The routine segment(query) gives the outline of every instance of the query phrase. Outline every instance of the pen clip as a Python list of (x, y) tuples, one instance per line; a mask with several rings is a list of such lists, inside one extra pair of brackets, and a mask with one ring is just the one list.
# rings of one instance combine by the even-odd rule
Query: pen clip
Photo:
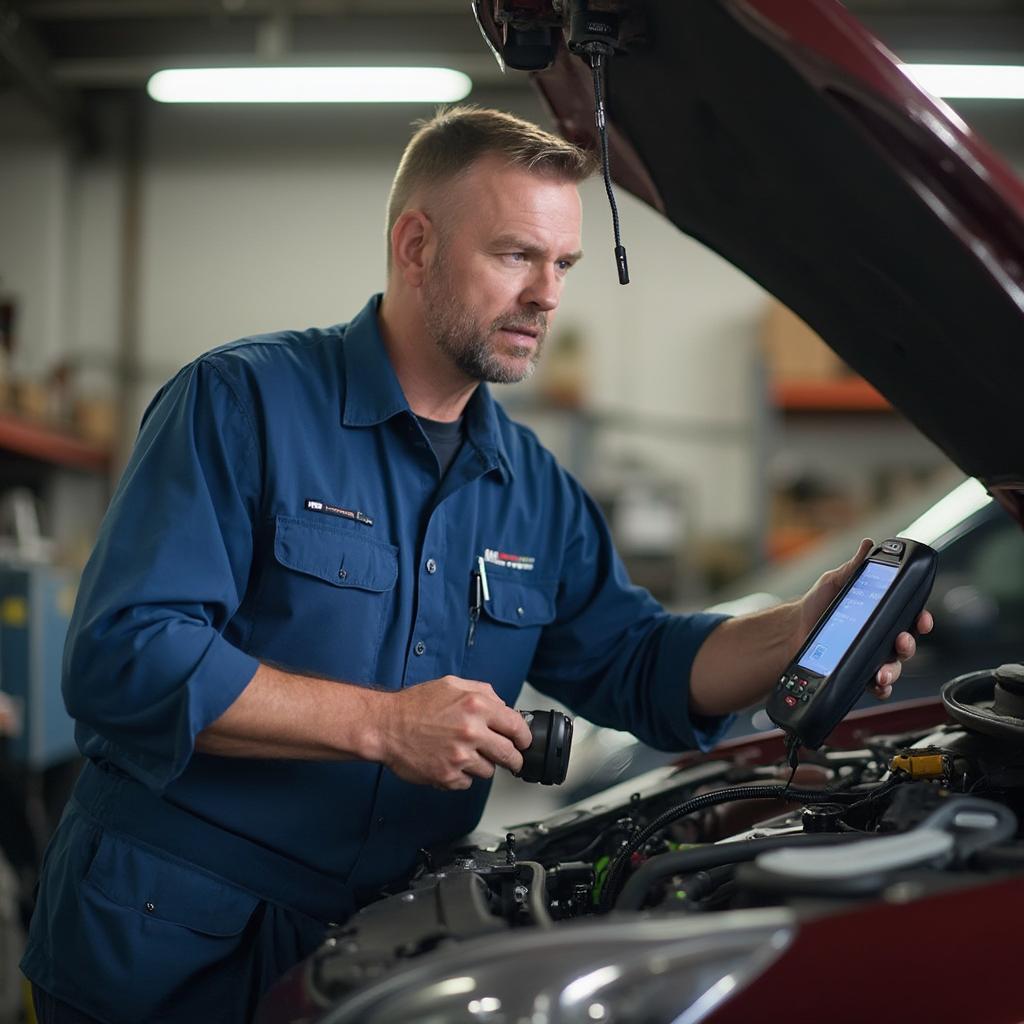
[(478, 566), (479, 576), (482, 583), (483, 593), (483, 600), (486, 602), (490, 600), (490, 595), (486, 572), (486, 563), (484, 557), (479, 556), (477, 560)]
[(467, 647), (472, 647), (475, 642), (475, 632), (481, 609), (484, 589), (483, 582), (478, 571), (472, 571), (471, 576), (471, 588), (469, 608), (469, 631), (467, 637)]

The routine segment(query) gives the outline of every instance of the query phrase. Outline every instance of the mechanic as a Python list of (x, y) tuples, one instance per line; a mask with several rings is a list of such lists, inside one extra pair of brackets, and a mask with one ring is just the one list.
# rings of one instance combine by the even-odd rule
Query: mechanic
[[(247, 338), (207, 353), (182, 370), (152, 401), (83, 578), (66, 648), (64, 690), (86, 766), (47, 853), (24, 962), (41, 1022), (245, 1021), (269, 983), (320, 944), (326, 928), (414, 868), (420, 849), (458, 837), (476, 826), (496, 767), (518, 770), (531, 732), (512, 706), (524, 679), (594, 722), (628, 730), (659, 749), (708, 748), (723, 734), (732, 712), (763, 700), (810, 628), (869, 548), (824, 577), (801, 600), (752, 616), (672, 615), (630, 583), (597, 507), (529, 431), (506, 418), (485, 383), (523, 381), (535, 368), (571, 268), (581, 258), (579, 184), (593, 169), (591, 156), (536, 126), (499, 112), (466, 107), (442, 112), (419, 128), (402, 158), (389, 200), (387, 287), (345, 325)], [(886, 698), (915, 642), (904, 633), (873, 685)], [(479, 603), (471, 595), (482, 564), (489, 592)]]

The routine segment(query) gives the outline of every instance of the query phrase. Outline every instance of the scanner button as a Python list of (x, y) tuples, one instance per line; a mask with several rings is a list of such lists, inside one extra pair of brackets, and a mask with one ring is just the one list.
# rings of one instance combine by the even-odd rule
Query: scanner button
[(798, 688), (802, 690), (808, 686), (808, 681), (805, 679), (797, 679), (796, 682)]
[(785, 686), (786, 690), (791, 691), (795, 689), (795, 685), (793, 681), (789, 679)]
[(788, 707), (794, 707), (797, 705), (798, 701), (796, 697), (792, 695), (787, 695), (783, 698)]
[(805, 703), (809, 701), (809, 694), (805, 693), (800, 696), (800, 701)]
[(884, 551), (898, 555), (903, 553), (905, 546), (903, 542), (897, 541), (885, 541), (882, 546)]

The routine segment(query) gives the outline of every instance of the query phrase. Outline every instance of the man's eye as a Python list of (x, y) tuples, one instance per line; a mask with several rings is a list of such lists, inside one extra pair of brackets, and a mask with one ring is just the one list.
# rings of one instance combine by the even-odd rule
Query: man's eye
[(560, 271), (567, 272), (574, 265), (572, 261), (566, 260), (560, 260), (556, 262), (556, 265)]
[(505, 254), (506, 259), (516, 263), (523, 262), (526, 260), (526, 254), (521, 252), (512, 252)]

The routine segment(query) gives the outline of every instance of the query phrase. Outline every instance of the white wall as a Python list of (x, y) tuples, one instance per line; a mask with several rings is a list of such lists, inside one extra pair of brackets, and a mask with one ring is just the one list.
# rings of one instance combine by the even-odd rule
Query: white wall
[(39, 374), (49, 367), (65, 350), (67, 344), (65, 316), (66, 278), (68, 255), (65, 242), (68, 219), (70, 161), (65, 149), (45, 132), (37, 132), (30, 123), (21, 132), (20, 113), (0, 105), (0, 120), (6, 114), (13, 122), (0, 143), (0, 292), (13, 295), (18, 305), (15, 333), (17, 347), (11, 370), (25, 374)]
[(70, 270), (67, 291), (68, 327), (67, 350), (84, 361), (84, 375), (79, 384), (92, 393), (113, 398), (115, 388), (111, 368), (119, 333), (122, 208), (122, 183), (116, 160), (110, 155), (78, 161), (74, 166), (66, 231)]

